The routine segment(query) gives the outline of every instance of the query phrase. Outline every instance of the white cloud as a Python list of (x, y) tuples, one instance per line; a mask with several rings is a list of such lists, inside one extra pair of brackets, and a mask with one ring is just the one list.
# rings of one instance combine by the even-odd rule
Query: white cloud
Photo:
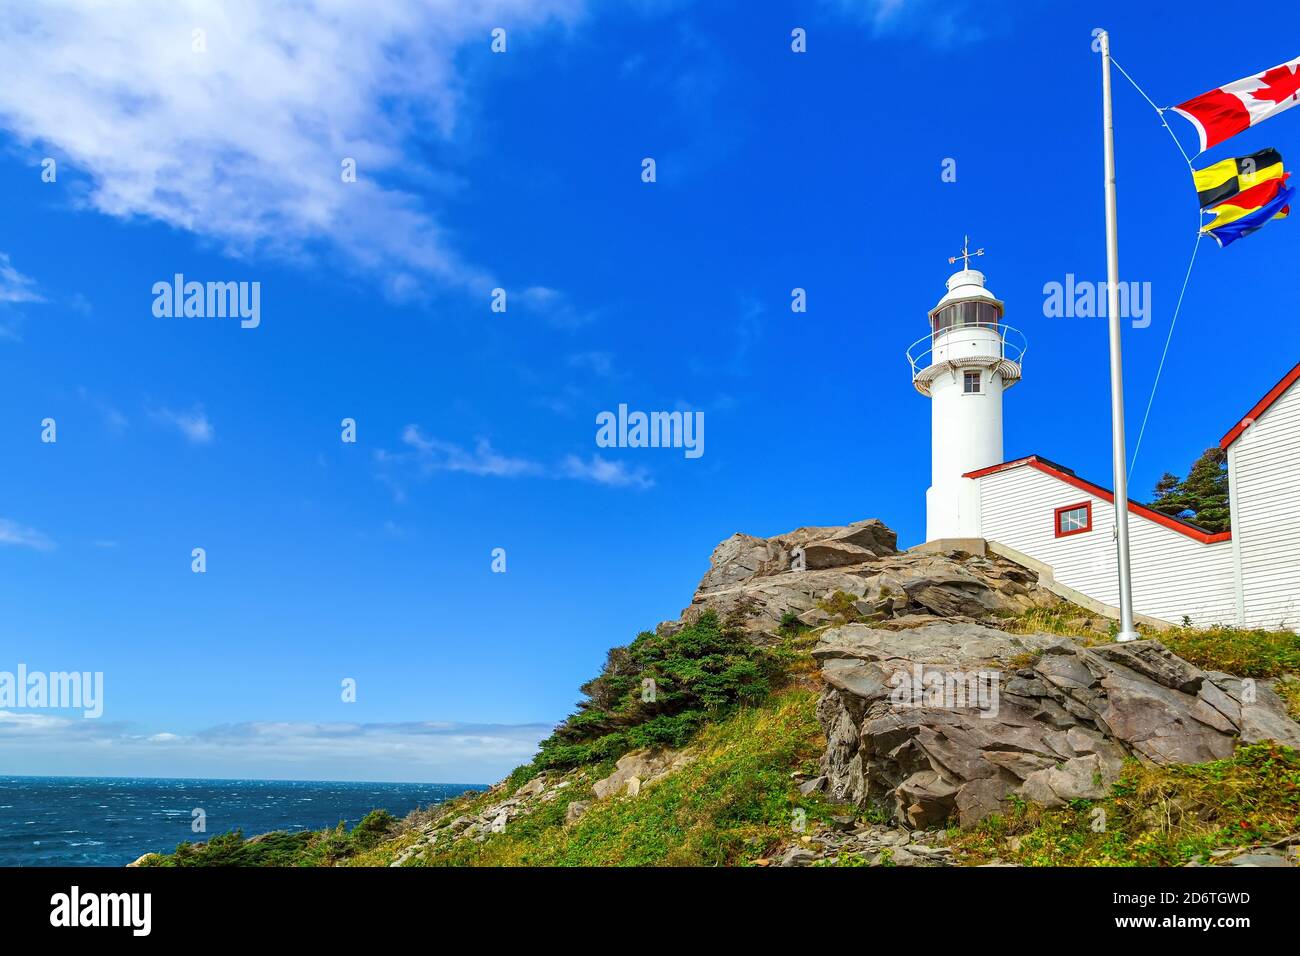
[(0, 304), (4, 304), (43, 301), (42, 297), (35, 291), (35, 281), (17, 271), (12, 265), (10, 258), (6, 253), (0, 252)]
[(586, 460), (574, 454), (567, 455), (554, 466), (530, 459), (505, 455), (496, 451), (486, 439), (479, 439), (472, 450), (425, 434), (417, 424), (406, 425), (401, 437), (407, 451), (392, 452), (381, 449), (375, 453), (375, 460), (380, 467), (378, 479), (389, 486), (397, 501), (405, 501), (405, 481), (412, 475), (423, 479), (440, 472), (455, 472), (490, 477), (507, 478), (530, 477), (587, 481), (611, 486), (647, 488), (654, 484), (645, 471), (594, 455)]
[(0, 545), (6, 545), (31, 548), (38, 550), (51, 550), (54, 546), (53, 542), (41, 532), (33, 528), (19, 524), (11, 520), (0, 518)]
[(38, 303), (44, 301), (43, 297), (37, 293), (35, 282), (12, 266), (10, 256), (0, 251), (0, 339), (23, 340), (19, 327), (24, 317), (12, 308), (21, 303)]
[(403, 432), (402, 441), (413, 450), (421, 470), (427, 473), (442, 471), (462, 472), (476, 475), (499, 477), (516, 477), (542, 473), (542, 467), (526, 459), (504, 456), (494, 451), (487, 439), (479, 439), (471, 452), (454, 444), (425, 436), (416, 425), (407, 425)]
[(79, 773), (129, 775), (245, 776), (267, 778), (390, 780), (429, 780), (488, 783), (529, 759), (551, 728), (548, 724), (476, 724), (432, 721), (387, 723), (258, 721), (214, 726), (194, 733), (142, 732), (127, 724), (40, 713), (0, 711), (0, 739), (11, 767), (25, 773), (64, 772), (74, 765)]
[(574, 455), (567, 456), (562, 465), (563, 473), (568, 477), (619, 487), (651, 487), (654, 483), (646, 474), (644, 470), (639, 468), (628, 468), (623, 462), (607, 460), (597, 454), (585, 461)]
[(206, 444), (214, 439), (214, 429), (201, 405), (188, 412), (180, 412), (165, 408), (153, 412), (154, 420), (176, 427), (189, 442), (196, 444)]
[[(263, 248), (296, 257), (326, 245), (356, 267), (380, 273), (389, 291), (401, 296), (432, 280), (483, 288), (486, 273), (457, 257), (432, 208), (402, 184), (400, 176), (445, 188), (455, 170), (420, 168), (416, 157), (431, 153), (430, 142), (453, 137), (464, 89), (455, 60), (464, 45), (477, 43), (486, 56), (492, 27), (521, 30), (576, 20), (583, 0), (386, 0), (380, 3), (322, 0), (277, 4), (251, 0), (125, 0), (110, 4), (78, 0), (49, 0), (40, 4), (0, 4), (0, 124), (90, 177), (84, 201), (97, 211), (117, 217), (148, 217), (214, 240), (236, 255)], [(357, 183), (341, 182), (341, 162), (346, 156), (357, 160)], [(205, 52), (194, 51), (194, 30), (204, 30)]]

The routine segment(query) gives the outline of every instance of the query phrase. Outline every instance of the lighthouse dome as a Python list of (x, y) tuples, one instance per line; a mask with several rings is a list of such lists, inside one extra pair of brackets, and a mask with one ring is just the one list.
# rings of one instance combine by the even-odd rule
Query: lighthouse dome
[(929, 314), (935, 332), (954, 326), (973, 325), (995, 325), (1004, 313), (1005, 305), (984, 286), (985, 276), (977, 270), (963, 269), (948, 277), (946, 292)]
[(999, 301), (985, 286), (985, 277), (983, 273), (977, 270), (969, 269), (963, 269), (949, 277), (946, 284), (948, 290), (941, 300), (936, 308), (940, 308), (953, 301), (969, 299), (985, 299), (995, 302)]

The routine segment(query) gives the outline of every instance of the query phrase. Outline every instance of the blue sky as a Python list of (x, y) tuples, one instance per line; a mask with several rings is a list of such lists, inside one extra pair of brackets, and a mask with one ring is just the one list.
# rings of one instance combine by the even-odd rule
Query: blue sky
[[(965, 232), (988, 253), (978, 264), (1031, 344), (1023, 381), (1005, 400), (1006, 457), (1039, 453), (1110, 485), (1105, 320), (1043, 316), (1045, 282), (1104, 278), (1099, 69), (1090, 31), (1108, 26), (1117, 60), (1164, 106), (1296, 56), (1294, 40), (1279, 33), (1208, 52), (1203, 33), (1219, 6), (1003, 2), (605, 3), (559, 0), (384, 5), (382, 10), (311, 0), (288, 12), (252, 3), (50, 4), (0, 17), (0, 669), (103, 671), (106, 712), (98, 721), (54, 710), (0, 712), (1, 772), (490, 782), (526, 757), (614, 646), (680, 612), (723, 537), (880, 517), (910, 546), (923, 537), (930, 409), (910, 385), (903, 350), (922, 334)], [(1142, 498), (1163, 470), (1183, 470), (1300, 358), (1291, 279), (1300, 236), (1284, 221), (1226, 250), (1203, 246), (1131, 486)], [(1136, 436), (1190, 251), (1198, 213), (1186, 166), (1148, 105), (1116, 77), (1122, 277), (1152, 284), (1151, 327), (1126, 330), (1128, 425)], [(706, 451), (597, 448), (594, 415), (618, 407), (705, 412)], [(260, 282), (261, 326), (224, 319), (154, 318), (151, 287), (181, 272), (190, 280)], [(1208, 160), (1269, 147), (1300, 152), (1300, 115), (1291, 112), (1214, 150)], [(790, 311), (792, 288), (807, 289), (808, 312)], [(807, 53), (790, 51), (792, 28), (807, 29)], [(342, 158), (357, 159), (358, 182), (341, 182)], [(193, 547), (207, 549), (207, 573), (191, 573)], [(358, 442), (340, 441), (342, 418), (357, 420)], [(507, 573), (491, 573), (492, 548), (506, 549)], [(57, 420), (57, 443), (40, 442), (44, 418)], [(657, 182), (641, 182), (642, 158), (656, 159)], [(507, 312), (489, 309), (495, 287), (507, 289)], [(357, 702), (341, 701), (342, 679), (357, 680)], [(506, 28), (506, 53), (489, 50), (496, 26)], [(57, 181), (41, 181), (44, 158), (57, 160)], [(944, 159), (956, 160), (957, 181), (941, 181)], [(1169, 119), (1189, 149), (1191, 126)]]

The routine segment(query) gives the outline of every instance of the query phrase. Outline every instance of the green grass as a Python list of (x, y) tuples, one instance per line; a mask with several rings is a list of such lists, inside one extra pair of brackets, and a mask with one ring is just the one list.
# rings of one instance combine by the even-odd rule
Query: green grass
[[(1074, 637), (1086, 645), (1109, 642), (1118, 631), (1113, 621), (1070, 604), (1063, 603), (1052, 607), (1042, 608), (1033, 608), (1021, 614), (1007, 617), (998, 622), (1000, 627), (1012, 633), (1021, 634), (1047, 634)], [(1139, 625), (1139, 629), (1146, 636), (1153, 636), (1157, 633)]]
[(844, 624), (859, 623), (865, 620), (854, 604), (861, 599), (842, 590), (838, 590), (831, 595), (816, 602), (819, 609), (831, 616), (833, 623)]
[(1289, 673), (1300, 674), (1300, 634), (1288, 631), (1252, 630), (1228, 628), (1195, 629), (1191, 628), (1175, 628), (1160, 635), (1160, 639), (1171, 651), (1203, 669), (1224, 671), (1237, 676), (1261, 679), (1276, 677)]
[(969, 831), (950, 831), (950, 843), (964, 864), (976, 864), (996, 859), (1031, 866), (1179, 866), (1191, 861), (1209, 862), (1212, 849), (1258, 845), (1300, 830), (1300, 752), (1272, 744), (1243, 746), (1229, 759), (1200, 765), (1159, 767), (1129, 763), (1107, 799), (1092, 801), (1079, 800), (1061, 809), (1049, 810), (1012, 800), (1008, 813), (987, 819)]
[(791, 838), (795, 808), (802, 808), (811, 828), (816, 820), (825, 819), (835, 811), (818, 798), (801, 797), (790, 773), (799, 767), (814, 773), (825, 742), (815, 716), (816, 693), (804, 688), (787, 688), (758, 706), (737, 709), (724, 719), (705, 727), (691, 748), (696, 757), (691, 763), (645, 788), (638, 797), (616, 797), (597, 802), (574, 824), (564, 826), (565, 807), (570, 800), (590, 798), (590, 785), (570, 787), (563, 796), (480, 843), (466, 840), (434, 848), (425, 865), (534, 866), (738, 865), (750, 861)]
[[(1260, 679), (1300, 673), (1300, 634), (1289, 631), (1218, 627), (1208, 628), (1176, 627), (1160, 630), (1139, 624), (1138, 628), (1143, 637), (1159, 640), (1174, 653), (1203, 669), (1227, 672), (1236, 676)], [(1117, 629), (1114, 622), (1072, 605), (1064, 604), (1051, 608), (1038, 608), (1000, 622), (1006, 630), (1020, 634), (1042, 633), (1074, 637), (1087, 646), (1111, 642)]]
[(1300, 678), (1289, 676), (1277, 683), (1274, 687), (1275, 692), (1280, 696), (1285, 703), (1290, 717), (1295, 720), (1300, 721)]

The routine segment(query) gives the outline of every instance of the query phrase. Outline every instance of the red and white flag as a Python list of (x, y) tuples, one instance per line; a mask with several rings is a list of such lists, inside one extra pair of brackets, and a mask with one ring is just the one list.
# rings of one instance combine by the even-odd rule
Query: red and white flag
[(1232, 136), (1296, 105), (1300, 98), (1300, 56), (1283, 64), (1250, 77), (1233, 82), (1178, 105), (1174, 109), (1192, 122), (1197, 128), (1202, 152), (1226, 140)]

